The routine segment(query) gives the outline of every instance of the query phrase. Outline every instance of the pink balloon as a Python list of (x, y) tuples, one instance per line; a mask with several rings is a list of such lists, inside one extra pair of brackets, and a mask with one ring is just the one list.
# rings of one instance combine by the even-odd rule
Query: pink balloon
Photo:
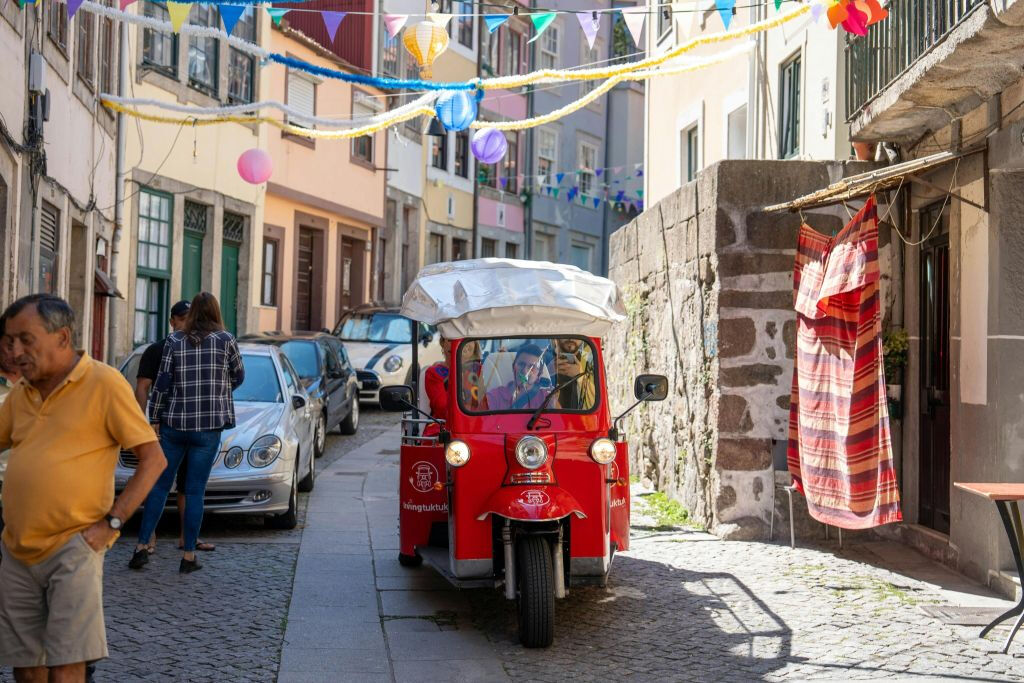
[(272, 159), (267, 153), (257, 148), (253, 148), (244, 152), (239, 158), (237, 164), (237, 169), (241, 178), (247, 182), (253, 184), (260, 184), (268, 180), (272, 173), (273, 169)]

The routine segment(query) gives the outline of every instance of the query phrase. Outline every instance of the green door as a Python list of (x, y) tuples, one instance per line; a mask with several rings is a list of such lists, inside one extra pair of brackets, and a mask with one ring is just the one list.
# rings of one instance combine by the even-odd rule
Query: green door
[(239, 244), (224, 241), (222, 252), (222, 256), (221, 273), (222, 271), (220, 305), (225, 326), (228, 331), (237, 335), (237, 295), (238, 283), (237, 278), (239, 263)]
[(191, 301), (202, 289), (202, 236), (186, 230), (184, 234), (182, 282), (182, 299)]

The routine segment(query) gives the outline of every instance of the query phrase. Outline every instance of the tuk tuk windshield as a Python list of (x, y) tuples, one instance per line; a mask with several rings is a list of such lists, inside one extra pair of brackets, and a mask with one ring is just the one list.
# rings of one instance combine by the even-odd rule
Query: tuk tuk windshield
[(592, 343), (584, 337), (560, 337), (547, 338), (528, 337), (475, 339), (463, 343), (458, 354), (458, 396), (461, 409), (468, 414), (519, 412), (533, 412), (543, 404), (549, 393), (556, 389), (544, 411), (550, 413), (586, 413), (594, 411), (599, 401), (595, 362), (596, 354)]

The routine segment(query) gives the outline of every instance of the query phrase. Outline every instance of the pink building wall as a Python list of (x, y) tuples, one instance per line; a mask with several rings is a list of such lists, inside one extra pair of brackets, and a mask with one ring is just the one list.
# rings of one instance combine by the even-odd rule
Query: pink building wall
[[(481, 224), (496, 227), (503, 227), (511, 232), (524, 232), (524, 214), (523, 207), (518, 202), (508, 203), (503, 203), (496, 200), (481, 196), (479, 200), (478, 217)], [(499, 226), (497, 218), (499, 205), (504, 206), (505, 212), (505, 226)]]

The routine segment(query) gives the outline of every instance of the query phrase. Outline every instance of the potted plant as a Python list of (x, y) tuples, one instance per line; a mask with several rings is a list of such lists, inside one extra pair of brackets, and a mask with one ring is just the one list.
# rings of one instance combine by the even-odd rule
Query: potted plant
[(883, 336), (883, 356), (887, 398), (889, 402), (890, 417), (897, 419), (902, 419), (902, 391), (903, 373), (907, 363), (909, 346), (909, 335), (903, 328), (888, 330)]

